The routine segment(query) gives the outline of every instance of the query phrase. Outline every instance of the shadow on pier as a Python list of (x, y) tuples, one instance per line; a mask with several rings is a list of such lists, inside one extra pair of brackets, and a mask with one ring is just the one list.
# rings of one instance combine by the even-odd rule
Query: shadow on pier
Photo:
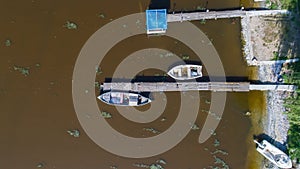
[[(176, 80), (169, 76), (137, 76), (133, 79), (115, 78), (105, 78), (105, 82), (107, 83), (112, 82), (132, 82), (130, 83), (139, 82), (176, 82)], [(223, 81), (224, 77), (215, 77), (203, 76), (203, 77), (196, 79), (195, 78), (196, 82), (212, 82), (210, 79), (212, 78), (214, 79), (213, 82), (221, 82)], [(227, 82), (249, 82), (248, 77), (244, 77), (228, 76), (229, 77), (225, 77), (226, 81)], [(181, 81), (184, 82), (191, 82), (195, 80), (184, 80), (186, 81)]]
[(151, 0), (149, 5), (148, 9), (165, 9), (169, 10), (170, 8), (170, 0)]

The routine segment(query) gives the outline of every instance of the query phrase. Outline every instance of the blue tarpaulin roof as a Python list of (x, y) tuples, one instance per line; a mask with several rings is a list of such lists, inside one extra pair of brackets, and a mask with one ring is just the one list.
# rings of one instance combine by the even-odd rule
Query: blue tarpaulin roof
[(167, 18), (166, 9), (157, 9), (155, 10), (146, 10), (146, 13), (147, 31), (164, 30), (168, 29), (167, 28)]

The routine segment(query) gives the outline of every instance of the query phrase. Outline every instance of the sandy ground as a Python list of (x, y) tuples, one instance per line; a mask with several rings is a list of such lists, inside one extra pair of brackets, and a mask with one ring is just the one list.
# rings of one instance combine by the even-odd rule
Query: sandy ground
[(293, 50), (296, 44), (296, 40), (300, 37), (294, 35), (298, 32), (294, 26), (290, 21), (290, 16), (278, 15), (277, 16), (255, 17), (251, 17), (249, 21), (250, 22), (249, 26), (251, 34), (251, 39), (254, 57), (259, 61), (268, 61), (280, 56), (282, 57), (293, 58), (295, 57), (295, 52), (294, 54)]

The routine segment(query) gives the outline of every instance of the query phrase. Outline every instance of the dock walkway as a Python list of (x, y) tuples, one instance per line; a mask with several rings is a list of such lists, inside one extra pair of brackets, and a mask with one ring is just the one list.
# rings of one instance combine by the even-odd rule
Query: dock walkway
[(232, 18), (236, 18), (240, 17), (241, 18), (255, 16), (267, 16), (281, 14), (289, 14), (289, 11), (285, 10), (255, 10), (251, 11), (237, 10), (230, 10), (226, 11), (214, 11), (200, 12), (182, 13), (168, 14), (167, 17), (167, 22), (180, 22), (187, 21), (200, 20), (215, 19)]
[(139, 82), (131, 83), (115, 82), (110, 83), (105, 83), (101, 86), (104, 91), (113, 90), (127, 91), (140, 92), (152, 92), (175, 91), (203, 91), (226, 92), (247, 92), (251, 90), (258, 90), (263, 91), (272, 90), (289, 91), (293, 91), (296, 87), (292, 85), (265, 85), (263, 84), (259, 85), (255, 84), (251, 84), (248, 82), (179, 82), (175, 83), (171, 82)]

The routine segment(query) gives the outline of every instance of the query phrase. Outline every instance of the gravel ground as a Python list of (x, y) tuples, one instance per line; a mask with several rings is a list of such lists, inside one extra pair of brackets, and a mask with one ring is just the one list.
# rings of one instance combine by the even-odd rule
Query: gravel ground
[[(278, 51), (277, 47), (280, 46), (279, 41), (280, 41), (279, 37), (281, 36), (280, 31), (283, 25), (277, 24), (276, 20), (269, 17), (250, 17), (246, 17), (241, 20), (242, 29), (242, 33), (244, 41), (244, 55), (248, 65), (257, 65), (256, 63), (260, 61), (271, 61), (274, 57), (274, 51)], [(267, 103), (266, 106), (266, 117), (262, 121), (263, 133), (275, 140), (274, 144), (283, 150), (286, 150), (287, 134), (289, 127), (289, 122), (287, 118), (287, 115), (283, 113), (285, 110), (283, 103), (285, 98), (289, 96), (292, 93), (280, 91), (267, 91), (265, 95)], [(257, 66), (257, 75), (254, 77), (258, 78), (252, 80), (259, 80), (257, 81), (266, 82), (277, 83), (279, 74), (282, 68), (282, 64), (267, 64), (265, 65), (261, 64)], [(264, 159), (261, 164), (261, 168), (275, 168), (268, 160)], [(268, 34), (266, 30), (270, 30), (274, 33), (272, 35)]]

